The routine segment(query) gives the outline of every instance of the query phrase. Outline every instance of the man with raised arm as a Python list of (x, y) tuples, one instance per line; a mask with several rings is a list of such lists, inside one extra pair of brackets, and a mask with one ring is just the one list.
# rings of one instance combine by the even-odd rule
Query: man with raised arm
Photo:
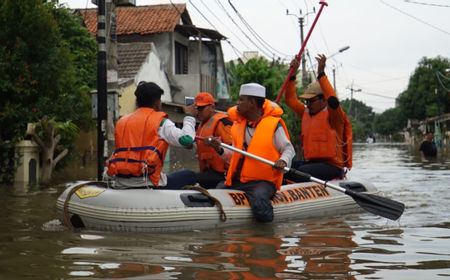
[[(293, 75), (288, 83), (285, 97), (286, 103), (301, 119), (301, 140), (305, 161), (294, 161), (291, 167), (323, 180), (329, 180), (341, 178), (345, 175), (345, 169), (350, 169), (352, 166), (352, 131), (351, 124), (342, 108), (334, 90), (327, 78), (324, 71), (326, 63), (326, 56), (320, 53), (316, 58), (318, 62), (318, 81), (310, 84), (301, 95), (297, 99), (295, 75)], [(290, 180), (298, 182), (305, 181), (305, 179), (286, 174), (286, 178)], [(293, 59), (290, 66), (298, 69), (299, 63), (297, 59)]]

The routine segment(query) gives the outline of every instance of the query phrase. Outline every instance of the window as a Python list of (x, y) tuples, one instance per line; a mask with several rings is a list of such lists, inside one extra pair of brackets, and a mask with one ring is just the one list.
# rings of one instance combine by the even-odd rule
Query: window
[(177, 42), (175, 42), (175, 74), (187, 74), (188, 72), (188, 51), (187, 47)]

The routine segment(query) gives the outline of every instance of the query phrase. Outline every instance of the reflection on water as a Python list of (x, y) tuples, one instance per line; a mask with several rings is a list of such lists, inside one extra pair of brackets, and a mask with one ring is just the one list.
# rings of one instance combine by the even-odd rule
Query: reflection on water
[[(0, 279), (445, 279), (450, 277), (450, 212), (449, 201), (450, 162), (446, 154), (433, 161), (424, 160), (416, 150), (402, 144), (374, 144), (354, 145), (354, 169), (347, 175), (351, 179), (362, 179), (372, 182), (388, 196), (406, 204), (406, 210), (400, 221), (389, 221), (368, 213), (316, 220), (307, 220), (265, 225), (254, 224), (243, 227), (206, 231), (196, 231), (172, 234), (133, 234), (86, 231), (70, 232), (60, 226), (55, 219), (55, 202), (63, 187), (59, 186), (44, 190), (32, 190), (25, 194), (15, 193), (9, 188), (0, 188), (0, 202), (3, 207), (0, 213)], [(178, 159), (178, 166), (184, 162)]]

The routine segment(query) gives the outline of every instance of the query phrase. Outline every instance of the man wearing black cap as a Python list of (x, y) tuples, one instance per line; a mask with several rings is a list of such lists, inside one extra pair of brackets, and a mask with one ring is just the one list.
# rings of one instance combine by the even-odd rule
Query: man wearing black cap
[(152, 82), (140, 82), (135, 92), (137, 109), (132, 113), (124, 116), (116, 123), (115, 135), (116, 149), (107, 163), (107, 174), (114, 179), (114, 186), (120, 188), (144, 186), (149, 186), (166, 189), (179, 189), (186, 185), (195, 185), (195, 172), (188, 170), (180, 170), (167, 175), (162, 172), (165, 156), (169, 145), (187, 148), (192, 148), (195, 131), (195, 118), (191, 116), (195, 111), (194, 105), (183, 108), (187, 114), (184, 118), (182, 129), (177, 128), (166, 113), (162, 112), (161, 97), (164, 92), (158, 85)]

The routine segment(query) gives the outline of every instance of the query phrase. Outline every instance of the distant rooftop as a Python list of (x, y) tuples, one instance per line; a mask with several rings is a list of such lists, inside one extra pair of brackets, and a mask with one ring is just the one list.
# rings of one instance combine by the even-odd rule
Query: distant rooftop
[[(166, 32), (173, 32), (177, 24), (183, 23), (187, 25), (192, 25), (192, 22), (188, 13), (187, 13), (185, 4), (168, 4), (164, 5), (134, 6), (120, 7), (116, 7), (117, 21), (116, 35), (129, 35), (136, 34), (145, 35)], [(96, 34), (97, 30), (97, 9), (77, 9), (77, 10), (83, 18), (88, 31), (92, 34)]]
[(151, 43), (136, 42), (132, 43), (118, 43), (118, 54), (119, 62), (118, 67), (119, 77), (122, 79), (134, 78), (140, 68), (144, 63), (144, 61), (151, 50)]

